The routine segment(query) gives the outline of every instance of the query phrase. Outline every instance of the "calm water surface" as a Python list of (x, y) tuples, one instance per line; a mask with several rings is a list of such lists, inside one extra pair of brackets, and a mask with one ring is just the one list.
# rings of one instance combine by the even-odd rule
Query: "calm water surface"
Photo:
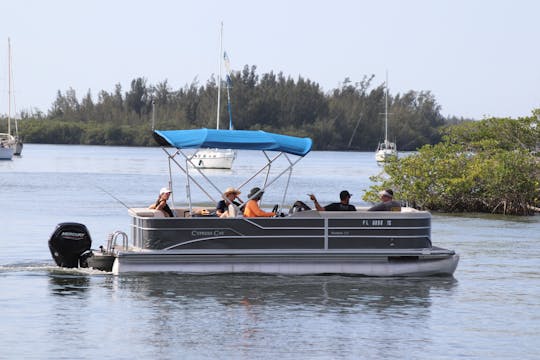
[[(64, 146), (26, 144), (21, 158), (0, 162), (0, 194), (3, 203), (0, 220), (0, 359), (94, 359), (107, 357), (114, 359), (253, 359), (356, 359), (360, 358), (455, 359), (537, 359), (540, 340), (540, 217), (507, 217), (480, 215), (433, 215), (433, 243), (457, 251), (462, 257), (454, 278), (369, 278), (338, 276), (281, 276), (247, 275), (192, 276), (169, 274), (115, 276), (99, 272), (57, 269), (50, 258), (47, 241), (57, 223), (67, 221), (83, 222), (88, 226), (96, 246), (104, 243), (108, 233), (114, 230), (129, 231), (127, 211), (120, 201), (129, 206), (146, 206), (155, 200), (157, 190), (168, 183), (168, 164), (160, 149), (114, 147)], [(323, 204), (335, 201), (340, 190), (346, 189), (353, 193), (352, 203), (363, 205), (361, 197), (370, 184), (369, 177), (380, 172), (372, 153), (344, 152), (313, 152), (299, 163), (289, 186), (288, 204), (297, 199), (308, 201), (307, 193), (314, 192)], [(240, 183), (261, 161), (257, 153), (240, 152), (232, 170), (207, 172), (222, 188)], [(180, 180), (175, 186), (175, 204), (185, 203), (184, 184)], [(281, 201), (281, 192), (268, 190), (264, 199), (269, 205)], [(210, 203), (198, 189), (191, 194), (195, 203)]]

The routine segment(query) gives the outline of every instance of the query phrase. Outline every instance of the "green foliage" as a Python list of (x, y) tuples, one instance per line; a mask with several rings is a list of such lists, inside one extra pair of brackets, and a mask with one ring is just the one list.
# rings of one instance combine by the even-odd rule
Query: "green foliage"
[(24, 135), (25, 142), (32, 143), (67, 144), (110, 145), (120, 145), (129, 146), (135, 143), (144, 146), (154, 145), (151, 134), (147, 125), (143, 126), (112, 125), (98, 126), (94, 123), (73, 123), (56, 120), (27, 120), (20, 123), (21, 131)]
[[(372, 86), (373, 76), (365, 76), (358, 84), (346, 79), (340, 87), (325, 94), (317, 83), (301, 77), (294, 79), (275, 72), (258, 75), (255, 66), (246, 66), (240, 72), (233, 72), (231, 94), (233, 124), (236, 129), (261, 129), (298, 136), (310, 136), (314, 141), (314, 149), (327, 150), (373, 150), (384, 135), (384, 85)], [(20, 122), (20, 134), (26, 142), (99, 144), (106, 145), (153, 145), (150, 132), (153, 115), (156, 128), (165, 129), (215, 128), (217, 111), (217, 80), (212, 77), (202, 86), (196, 80), (180, 89), (172, 90), (166, 81), (154, 85), (148, 84), (145, 78), (137, 78), (132, 81), (128, 90), (124, 92), (119, 83), (112, 92), (99, 91), (94, 101), (89, 90), (80, 101), (71, 87), (63, 94), (60, 90), (46, 116), (42, 112), (24, 113)], [(389, 96), (389, 136), (397, 141), (399, 150), (414, 150), (421, 145), (437, 143), (440, 139), (439, 129), (444, 123), (439, 106), (429, 92), (410, 91), (402, 95)], [(227, 96), (223, 86), (220, 108), (220, 128), (228, 128)]]
[(478, 122), (465, 123), (447, 128), (445, 132), (444, 141), (438, 144), (424, 146), (416, 153), (385, 165), (386, 176), (380, 175), (372, 178), (377, 184), (365, 195), (364, 200), (373, 201), (378, 190), (390, 187), (413, 207), (448, 212), (487, 212), (524, 215), (533, 213), (533, 207), (538, 207), (540, 199), (540, 159), (538, 155), (538, 149), (540, 145), (540, 129), (537, 116), (515, 120), (509, 119), (488, 119)]

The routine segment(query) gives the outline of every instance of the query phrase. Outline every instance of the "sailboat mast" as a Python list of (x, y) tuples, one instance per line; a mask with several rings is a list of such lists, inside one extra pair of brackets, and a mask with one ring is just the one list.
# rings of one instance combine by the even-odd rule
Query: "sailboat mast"
[(220, 117), (220, 103), (221, 85), (222, 69), (221, 65), (223, 49), (222, 51), (223, 24), (223, 22), (221, 22), (220, 33), (220, 52), (218, 58), (218, 66), (219, 70), (218, 81), (218, 91), (217, 106), (216, 127), (219, 131)]
[(386, 71), (386, 80), (385, 87), (386, 89), (385, 94), (385, 143), (387, 143), (388, 139), (388, 71)]
[(11, 50), (10, 39), (8, 36), (8, 134), (11, 134), (11, 93), (12, 89), (11, 70)]

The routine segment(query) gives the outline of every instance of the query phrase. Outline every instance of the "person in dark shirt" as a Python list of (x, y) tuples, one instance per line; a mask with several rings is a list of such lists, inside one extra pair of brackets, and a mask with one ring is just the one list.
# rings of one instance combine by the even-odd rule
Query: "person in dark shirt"
[(216, 215), (222, 217), (227, 217), (232, 214), (228, 213), (229, 209), (229, 205), (232, 204), (238, 207), (244, 202), (238, 197), (241, 193), (240, 191), (232, 187), (228, 187), (223, 194), (224, 199), (219, 201), (216, 207)]
[(150, 209), (154, 209), (162, 211), (166, 217), (174, 217), (174, 215), (172, 211), (168, 205), (167, 202), (172, 191), (168, 188), (162, 188), (160, 191), (159, 196), (156, 202), (149, 207)]
[(398, 202), (393, 200), (393, 190), (389, 189), (384, 190), (379, 192), (381, 202), (375, 205), (368, 209), (368, 211), (401, 211), (401, 204)]
[(314, 203), (315, 206), (318, 211), (356, 211), (356, 209), (353, 205), (349, 204), (350, 198), (353, 196), (346, 190), (340, 192), (340, 203), (332, 203), (323, 207), (319, 204), (314, 194), (309, 194), (310, 198)]

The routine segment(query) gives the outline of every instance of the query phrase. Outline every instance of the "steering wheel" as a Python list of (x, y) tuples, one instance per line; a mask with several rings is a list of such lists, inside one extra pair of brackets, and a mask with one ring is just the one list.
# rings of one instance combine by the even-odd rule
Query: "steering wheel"
[(273, 212), (277, 215), (275, 216), (278, 216), (277, 212), (279, 207), (279, 205), (277, 204), (273, 207), (272, 212)]

